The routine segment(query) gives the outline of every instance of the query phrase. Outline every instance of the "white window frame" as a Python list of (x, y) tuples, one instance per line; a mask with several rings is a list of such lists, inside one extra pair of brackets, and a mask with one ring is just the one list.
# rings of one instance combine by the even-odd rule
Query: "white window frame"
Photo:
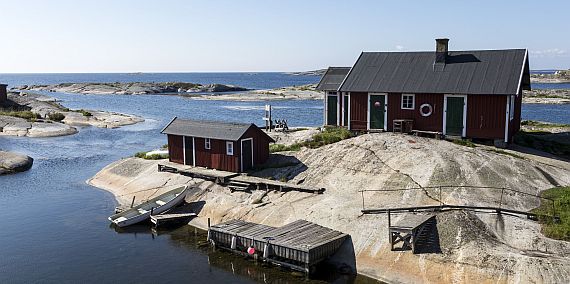
[(226, 155), (228, 155), (233, 156), (234, 154), (234, 142), (232, 141), (226, 141)]
[[(406, 110), (414, 110), (415, 108), (415, 94), (402, 94), (401, 97), (401, 109)], [(412, 98), (412, 104), (411, 108), (405, 107), (404, 106), (404, 98), (405, 96), (409, 97), (410, 95)]]
[(206, 150), (210, 150), (211, 148), (211, 142), (210, 138), (205, 138), (204, 147)]

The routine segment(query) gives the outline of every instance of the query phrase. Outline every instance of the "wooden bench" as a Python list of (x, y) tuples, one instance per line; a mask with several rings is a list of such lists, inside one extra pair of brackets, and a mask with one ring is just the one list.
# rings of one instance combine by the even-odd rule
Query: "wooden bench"
[(416, 136), (420, 136), (425, 135), (436, 138), (437, 140), (442, 139), (443, 135), (443, 133), (439, 132), (432, 131), (414, 130), (410, 131)]

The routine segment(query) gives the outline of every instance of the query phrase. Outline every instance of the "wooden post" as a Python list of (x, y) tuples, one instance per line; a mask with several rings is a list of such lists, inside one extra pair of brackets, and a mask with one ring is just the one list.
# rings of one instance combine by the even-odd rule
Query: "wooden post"
[(387, 210), (388, 216), (388, 226), (389, 236), (389, 240), (391, 247), (391, 251), (395, 250), (394, 249), (394, 243), (392, 233), (390, 227), (391, 229), (391, 213), (390, 209)]
[(130, 207), (131, 208), (133, 208), (136, 196), (133, 196), (132, 201)]
[(207, 221), (208, 230), (207, 235), (207, 240), (209, 243), (211, 239), (210, 234), (210, 219), (208, 216)]
[(152, 217), (153, 213), (154, 207), (151, 207), (151, 211), (150, 214)]

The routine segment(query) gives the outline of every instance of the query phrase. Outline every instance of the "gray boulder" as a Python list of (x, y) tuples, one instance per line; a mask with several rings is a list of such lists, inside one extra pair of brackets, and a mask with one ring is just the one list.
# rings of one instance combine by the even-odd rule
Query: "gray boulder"
[(4, 151), (0, 151), (0, 175), (21, 172), (29, 170), (33, 164), (33, 159), (28, 156), (11, 152)]

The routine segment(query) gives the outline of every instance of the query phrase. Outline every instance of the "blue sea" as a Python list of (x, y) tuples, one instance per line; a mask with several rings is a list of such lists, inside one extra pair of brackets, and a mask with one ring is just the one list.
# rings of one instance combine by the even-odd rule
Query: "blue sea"
[[(0, 177), (0, 277), (0, 283), (177, 283), (181, 282), (200, 283), (296, 283), (300, 282), (373, 283), (371, 279), (324, 272), (313, 276), (311, 280), (227, 254), (213, 251), (202, 245), (205, 237), (186, 227), (166, 232), (154, 232), (147, 226), (117, 231), (109, 226), (107, 219), (117, 204), (111, 194), (88, 185), (84, 182), (105, 166), (119, 159), (131, 156), (136, 152), (154, 149), (166, 143), (166, 139), (159, 131), (173, 116), (201, 119), (211, 119), (262, 124), (264, 102), (199, 101), (177, 96), (155, 95), (134, 96), (84, 95), (56, 93), (47, 93), (57, 98), (65, 107), (104, 110), (140, 115), (145, 118), (145, 122), (116, 129), (81, 127), (77, 135), (49, 138), (0, 137), (0, 149), (24, 153), (34, 158), (34, 165), (29, 172)], [(138, 73), (134, 74), (0, 74), (0, 82), (14, 86), (71, 82), (157, 82), (180, 81), (205, 84), (214, 83), (231, 84), (255, 89), (272, 88), (318, 82), (319, 76), (297, 76), (280, 73)], [(318, 126), (322, 124), (322, 100), (272, 102), (274, 118), (288, 119), (291, 126)], [(523, 118), (563, 123), (570, 123), (570, 105), (523, 105)]]

